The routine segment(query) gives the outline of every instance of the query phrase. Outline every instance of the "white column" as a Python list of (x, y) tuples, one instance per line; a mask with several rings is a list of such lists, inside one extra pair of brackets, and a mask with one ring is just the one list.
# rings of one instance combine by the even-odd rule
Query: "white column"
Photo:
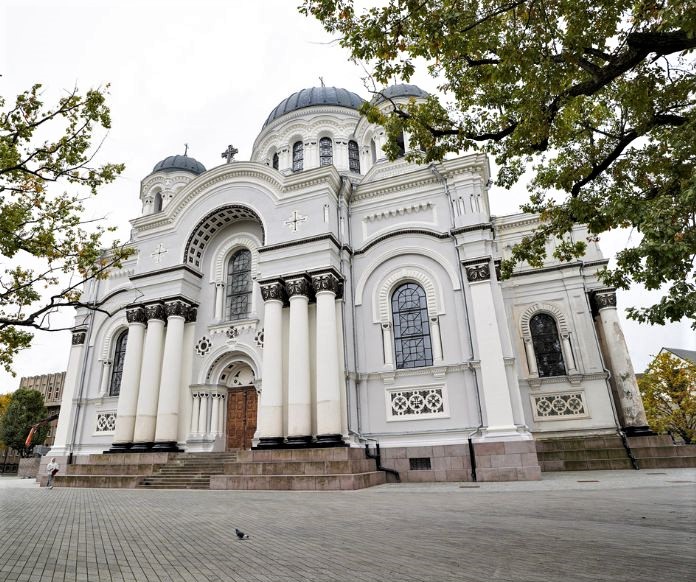
[(342, 139), (334, 141), (334, 166), (340, 171), (349, 171), (348, 141)]
[(599, 315), (608, 364), (612, 377), (623, 423), (623, 427), (631, 433), (645, 433), (649, 431), (647, 420), (632, 364), (619, 321), (616, 308), (616, 295), (614, 289), (594, 293), (594, 300), (595, 307)]
[(568, 334), (561, 335), (561, 340), (562, 350), (564, 358), (568, 373), (573, 374), (577, 373), (577, 370), (571, 347), (569, 336)]
[(341, 398), (338, 373), (339, 359), (337, 337), (337, 328), (335, 300), (340, 287), (340, 279), (333, 273), (323, 273), (311, 277), (316, 296), (316, 408), (317, 442), (342, 444), (341, 431)]
[(211, 395), (212, 401), (211, 428), (210, 430), (211, 436), (217, 436), (219, 433), (219, 418), (220, 402), (219, 395), (215, 393)]
[(109, 386), (111, 375), (110, 375), (112, 363), (110, 360), (103, 360), (102, 363), (102, 368), (99, 397), (104, 397), (108, 395), (109, 390)]
[(200, 434), (199, 424), (200, 412), (201, 398), (199, 392), (195, 391), (191, 396), (192, 401), (191, 410), (191, 416), (190, 431), (191, 437)]
[(524, 341), (525, 349), (530, 375), (534, 376), (538, 376), (538, 370), (532, 339), (527, 337)]
[(434, 365), (440, 365), (443, 361), (443, 356), (440, 332), (439, 319), (436, 315), (430, 318), (431, 343), (433, 356), (433, 361)]
[(162, 358), (164, 343), (165, 310), (162, 304), (146, 306), (146, 311), (148, 323), (143, 352), (143, 359), (140, 380), (140, 391), (138, 397), (137, 411), (132, 450), (147, 450), (154, 443), (158, 399), (162, 366)]
[(144, 307), (137, 307), (127, 311), (128, 335), (117, 412), (115, 432), (111, 449), (115, 451), (129, 448), (133, 440), (140, 386), (140, 379), (145, 331), (146, 313)]
[(178, 440), (181, 443), (185, 442), (190, 431), (192, 408), (193, 401), (190, 389), (190, 385), (192, 377), (192, 370), (194, 347), (195, 322), (197, 315), (197, 307), (192, 307), (188, 309), (186, 321), (184, 328), (184, 335), (182, 353), (182, 370), (179, 391), (179, 417)]
[(217, 430), (219, 435), (224, 435), (225, 431), (226, 407), (226, 394), (218, 394), (219, 406), (219, 411), (218, 426)]
[(210, 396), (208, 392), (199, 392), (200, 405), (200, 409), (198, 425), (198, 431), (200, 435), (204, 437), (209, 434), (208, 411), (209, 400)]
[(392, 327), (390, 322), (383, 322), (381, 325), (383, 340), (383, 347), (385, 368), (392, 369), (394, 368), (393, 350)]
[(303, 444), (311, 441), (311, 399), (308, 307), (310, 288), (309, 280), (303, 276), (286, 280), (286, 291), (288, 295), (290, 304), (289, 332), (288, 369), (288, 406), (287, 439), (289, 444)]
[(215, 285), (215, 310), (214, 317), (217, 322), (223, 321), (224, 313), (224, 284), (221, 282), (217, 282)]
[(154, 449), (162, 451), (177, 451), (178, 416), (179, 410), (179, 391), (183, 360), (183, 345), (185, 318), (190, 305), (178, 300), (166, 303), (165, 308), (167, 319), (167, 328), (163, 354), (161, 378), (158, 399)]
[(262, 369), (262, 387), (259, 400), (259, 408), (257, 432), (255, 436), (258, 440), (258, 448), (277, 446), (283, 442), (283, 348), (282, 341), (283, 335), (282, 314), (284, 294), (284, 287), (281, 281), (277, 280), (261, 285), (261, 290), (264, 301), (264, 334)]
[(486, 436), (519, 436), (514, 423), (513, 412), (504, 359), (490, 279), (490, 262), (486, 261), (465, 267), (470, 289), (472, 304), (472, 314), (480, 361), (482, 398), (486, 413), (487, 425), (484, 431)]
[(68, 453), (67, 446), (72, 434), (72, 424), (74, 420), (74, 405), (73, 401), (81, 376), (81, 371), (83, 364), (86, 335), (86, 329), (73, 330), (72, 337), (72, 342), (62, 396), (61, 404), (54, 442), (51, 448), (51, 454), (58, 456)]

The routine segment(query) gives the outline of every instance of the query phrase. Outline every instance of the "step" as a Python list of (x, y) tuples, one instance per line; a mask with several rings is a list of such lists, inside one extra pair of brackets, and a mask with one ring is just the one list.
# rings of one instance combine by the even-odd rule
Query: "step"
[(380, 471), (371, 471), (373, 472), (333, 475), (235, 475), (215, 476), (211, 477), (210, 490), (309, 490), (318, 491), (341, 490), (354, 490), (384, 484), (386, 480), (385, 472)]
[(375, 459), (362, 459), (358, 460), (338, 461), (268, 461), (228, 463), (224, 464), (224, 474), (229, 475), (319, 475), (361, 473), (373, 472), (377, 469)]
[(628, 456), (624, 459), (606, 459), (584, 460), (553, 460), (545, 461), (540, 459), (539, 462), (542, 472), (559, 471), (579, 471), (602, 470), (630, 470), (634, 468)]
[(135, 488), (138, 482), (143, 477), (135, 476), (109, 475), (57, 475), (54, 479), (54, 487), (74, 487), (97, 488)]
[(686, 456), (675, 456), (671, 457), (651, 457), (639, 458), (637, 461), (640, 469), (673, 468), (692, 468), (696, 467), (696, 457)]
[(628, 455), (625, 448), (612, 448), (610, 449), (588, 449), (566, 450), (546, 451), (537, 454), (539, 461), (546, 461), (561, 460), (572, 461), (595, 460), (628, 459)]
[(696, 458), (696, 446), (690, 445), (672, 445), (670, 446), (634, 447), (631, 450), (636, 458), (666, 458), (675, 457)]
[(332, 461), (361, 460), (366, 458), (365, 451), (361, 448), (339, 447), (321, 448), (283, 449), (241, 451), (238, 455), (239, 462), (287, 461)]

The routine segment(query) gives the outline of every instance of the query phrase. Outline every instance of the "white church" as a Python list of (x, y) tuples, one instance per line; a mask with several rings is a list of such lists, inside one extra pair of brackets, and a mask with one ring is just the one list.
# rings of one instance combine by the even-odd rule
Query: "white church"
[[(520, 266), (507, 281), (500, 280), (499, 262), (539, 221), (531, 215), (492, 216), (489, 204), (490, 169), (485, 155), (472, 154), (425, 166), (384, 157), (385, 129), (370, 123), (358, 112), (364, 98), (343, 88), (319, 87), (300, 90), (281, 101), (264, 122), (249, 161), (234, 161), (232, 148), (223, 164), (209, 170), (189, 155), (165, 157), (140, 184), (141, 213), (131, 221), (134, 254), (121, 268), (86, 288), (82, 299), (101, 303), (103, 311), (77, 313), (53, 456), (105, 462), (131, 457), (220, 454), (234, 451), (248, 459), (328, 458), (326, 450), (346, 450), (362, 456), (365, 445), (380, 445), (382, 466), (400, 473), (401, 480), (468, 481), (473, 467), (479, 480), (540, 479), (539, 443), (567, 437), (592, 438), (641, 433), (647, 424), (617, 314), (614, 289), (603, 288), (595, 274), (608, 263), (594, 241), (581, 261), (562, 263), (550, 257), (541, 270)], [(393, 85), (376, 102), (385, 109), (427, 96), (414, 85)], [(571, 233), (579, 241), (587, 238), (583, 226)], [(407, 133), (400, 144), (406, 153), (411, 146)]]

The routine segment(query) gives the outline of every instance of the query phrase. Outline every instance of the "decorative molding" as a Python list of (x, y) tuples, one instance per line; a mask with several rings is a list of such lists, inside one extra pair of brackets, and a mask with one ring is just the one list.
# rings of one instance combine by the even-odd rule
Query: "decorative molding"
[(441, 240), (450, 238), (449, 233), (442, 233), (426, 229), (410, 228), (400, 228), (397, 230), (386, 233), (377, 237), (368, 243), (363, 247), (354, 251), (354, 255), (360, 255), (366, 253), (369, 249), (383, 241), (393, 237), (411, 235), (423, 235), (432, 237)]
[(198, 355), (202, 357), (209, 353), (212, 347), (212, 340), (206, 336), (202, 336), (195, 345), (195, 349)]
[(444, 418), (449, 418), (449, 408), (446, 387), (445, 385), (435, 385), (431, 386), (391, 388), (385, 389), (387, 408), (387, 421)]
[(470, 232), (484, 231), (487, 230), (494, 231), (492, 223), (481, 223), (479, 224), (470, 226), (466, 226), (455, 228), (450, 231), (450, 234), (454, 236), (465, 233)]
[(211, 266), (212, 282), (221, 283), (225, 280), (225, 270), (226, 264), (230, 256), (242, 248), (248, 249), (251, 254), (251, 267), (252, 277), (254, 277), (258, 270), (258, 261), (259, 257), (258, 252), (260, 245), (258, 240), (248, 235), (240, 235), (227, 240), (215, 253)]
[(362, 219), (366, 222), (372, 222), (405, 215), (427, 211), (435, 207), (431, 201), (425, 202), (415, 203), (408, 206), (397, 207), (374, 213), (367, 215)]
[(439, 291), (434, 282), (434, 278), (430, 274), (423, 270), (418, 268), (408, 268), (402, 267), (392, 272), (379, 283), (376, 295), (378, 312), (376, 314), (382, 324), (390, 322), (392, 314), (391, 301), (391, 295), (394, 289), (397, 285), (411, 281), (420, 285), (425, 290), (428, 312), (428, 316), (431, 317), (441, 313), (441, 305), (439, 299)]
[(289, 299), (295, 296), (301, 296), (310, 297), (312, 293), (311, 281), (308, 276), (302, 274), (302, 276), (291, 278), (285, 280), (285, 290)]
[(583, 390), (548, 394), (536, 394), (530, 395), (532, 406), (533, 415), (535, 421), (553, 420), (565, 420), (581, 418), (586, 418), (590, 416)]
[(151, 320), (157, 320), (166, 321), (166, 312), (163, 304), (159, 303), (155, 304), (147, 305), (145, 307), (146, 317), (148, 322)]
[(585, 268), (597, 266), (605, 266), (609, 263), (609, 259), (601, 259), (603, 260), (589, 261), (578, 261), (565, 263), (557, 265), (539, 268), (529, 268), (516, 271), (511, 274), (511, 277), (525, 276), (562, 270), (572, 268)]
[(565, 384), (578, 385), (585, 381), (606, 380), (610, 376), (605, 372), (598, 372), (600, 373), (582, 374), (544, 377), (540, 378), (534, 377), (523, 379), (530, 387), (534, 389), (544, 385), (561, 384)]
[(101, 332), (103, 339), (102, 350), (100, 360), (104, 362), (108, 361), (112, 356), (112, 346), (113, 344), (123, 331), (128, 330), (126, 318), (122, 316), (121, 317), (111, 322), (105, 331)]
[(196, 322), (197, 316), (197, 306), (190, 306), (186, 314), (185, 323), (187, 324)]
[(165, 310), (167, 318), (172, 317), (181, 317), (185, 319), (190, 308), (189, 304), (179, 300), (177, 300), (165, 304)]
[(285, 287), (283, 281), (279, 279), (275, 279), (267, 282), (260, 283), (262, 297), (264, 301), (275, 300), (283, 302), (286, 300)]
[(126, 316), (128, 324), (135, 323), (142, 324), (146, 324), (147, 320), (146, 310), (142, 306), (138, 306), (133, 308), (126, 311)]
[(490, 265), (489, 261), (484, 262), (480, 262), (473, 264), (463, 264), (467, 276), (467, 280), (471, 283), (486, 281), (490, 280)]
[(254, 342), (259, 348), (263, 349), (264, 345), (264, 329), (260, 329), (256, 334), (254, 338)]
[(101, 434), (110, 434), (115, 431), (116, 421), (117, 415), (115, 410), (110, 412), (101, 412), (97, 413), (96, 428), (95, 432)]
[(611, 288), (596, 291), (592, 294), (593, 306), (596, 312), (606, 308), (616, 308), (617, 304), (616, 293), (616, 289)]
[(342, 290), (342, 282), (340, 277), (333, 272), (323, 272), (325, 273), (313, 274), (310, 276), (315, 294), (324, 291), (328, 291), (334, 293), (338, 299), (339, 298)]
[(334, 235), (329, 233), (329, 234), (318, 235), (270, 245), (264, 246), (258, 249), (258, 253), (263, 253), (295, 246), (324, 240), (328, 240), (334, 244), (339, 250), (343, 250), (344, 248), (351, 249), (345, 245), (342, 245)]
[(194, 269), (187, 265), (177, 265), (170, 267), (166, 268), (157, 270), (152, 270), (145, 273), (130, 276), (130, 280), (133, 281), (156, 276), (163, 274), (171, 273), (176, 271), (183, 270), (188, 272), (198, 278), (202, 278), (202, 273)]
[(72, 335), (72, 345), (84, 345), (86, 338), (87, 330), (83, 329), (73, 330)]
[(524, 310), (520, 317), (520, 327), (523, 340), (528, 341), (532, 340), (529, 323), (532, 317), (539, 313), (546, 313), (550, 315), (555, 319), (560, 337), (567, 336), (570, 332), (566, 317), (562, 310), (554, 304), (548, 303), (535, 303)]

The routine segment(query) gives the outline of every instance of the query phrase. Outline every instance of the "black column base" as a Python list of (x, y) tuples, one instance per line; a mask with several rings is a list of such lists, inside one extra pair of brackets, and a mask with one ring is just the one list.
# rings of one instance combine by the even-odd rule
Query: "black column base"
[(151, 452), (183, 452), (177, 445), (177, 441), (166, 441), (164, 442), (156, 442), (152, 447)]
[(655, 436), (656, 434), (646, 424), (645, 426), (634, 427), (630, 427), (622, 428), (627, 437)]
[(271, 449), (278, 449), (284, 447), (284, 437), (261, 437), (257, 445), (252, 448), (256, 450)]
[(285, 445), (285, 448), (308, 448), (312, 446), (312, 436), (293, 436), (291, 437), (287, 437)]
[(153, 447), (153, 443), (151, 442), (147, 442), (149, 443), (133, 443), (133, 444), (130, 449), (131, 452), (149, 452), (152, 448)]
[(343, 442), (342, 435), (338, 434), (330, 434), (326, 435), (316, 435), (316, 441), (312, 446), (321, 447), (335, 447), (346, 446), (346, 443)]
[(113, 443), (110, 449), (104, 451), (104, 454), (109, 454), (126, 453), (130, 452), (130, 449), (133, 443)]

